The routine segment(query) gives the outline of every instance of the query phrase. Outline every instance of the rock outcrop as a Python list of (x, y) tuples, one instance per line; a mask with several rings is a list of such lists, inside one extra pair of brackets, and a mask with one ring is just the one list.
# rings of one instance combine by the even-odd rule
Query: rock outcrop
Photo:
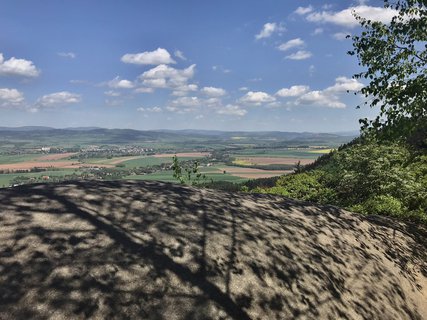
[(386, 218), (361, 216), (335, 207), (323, 206), (267, 195), (222, 192), (157, 182), (78, 182), (61, 184), (38, 184), (0, 190), (0, 319), (243, 319), (427, 319), (427, 254), (425, 233), (413, 226)]

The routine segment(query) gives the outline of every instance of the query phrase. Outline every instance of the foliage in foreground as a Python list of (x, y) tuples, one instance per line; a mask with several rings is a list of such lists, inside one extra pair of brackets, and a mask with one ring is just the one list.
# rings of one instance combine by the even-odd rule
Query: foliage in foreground
[(177, 156), (175, 154), (172, 159), (172, 164), (173, 176), (176, 180), (182, 184), (197, 185), (201, 184), (206, 182), (206, 176), (200, 172), (199, 162), (197, 160), (191, 161), (190, 165), (187, 163), (185, 164), (179, 161)]
[(251, 192), (271, 193), (322, 204), (333, 204), (359, 213), (386, 215), (427, 222), (427, 156), (424, 152), (411, 150), (408, 146), (396, 143), (388, 143), (365, 140), (331, 153), (328, 160), (320, 162), (313, 169), (281, 177), (272, 188), (253, 188)]

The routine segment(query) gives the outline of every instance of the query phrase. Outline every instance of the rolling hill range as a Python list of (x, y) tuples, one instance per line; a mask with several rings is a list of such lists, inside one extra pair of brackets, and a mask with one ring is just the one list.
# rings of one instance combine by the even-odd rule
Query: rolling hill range
[(383, 217), (363, 216), (329, 206), (320, 206), (276, 196), (244, 193), (230, 193), (157, 182), (136, 182), (122, 181), (106, 182), (93, 181), (58, 184), (35, 184), (0, 190), (0, 319), (71, 319), (80, 318), (105, 319), (427, 319), (427, 252), (425, 231), (414, 226)]
[(357, 136), (357, 132), (352, 135), (346, 134), (322, 133), (300, 132), (282, 132), (278, 131), (262, 132), (252, 132), (244, 131), (234, 132), (207, 130), (147, 130), (117, 129), (109, 129), (92, 127), (84, 128), (72, 128), (58, 129), (47, 127), (40, 127), (31, 126), (15, 128), (0, 127), (0, 147), (3, 145), (14, 144), (23, 147), (46, 145), (56, 146), (73, 145), (78, 144), (82, 145), (93, 144), (132, 144), (165, 143), (191, 145), (206, 145), (222, 143), (252, 143), (261, 144), (288, 143), (293, 145), (304, 144), (317, 144), (338, 145), (351, 140), (351, 138)]

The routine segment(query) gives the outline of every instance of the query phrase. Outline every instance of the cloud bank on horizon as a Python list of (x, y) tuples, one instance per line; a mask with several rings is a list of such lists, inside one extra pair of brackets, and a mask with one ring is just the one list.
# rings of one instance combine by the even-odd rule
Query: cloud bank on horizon
[[(106, 1), (107, 5), (101, 7), (101, 2), (86, 3), (67, 1), (60, 3), (48, 0), (44, 9), (29, 1), (32, 11), (50, 19), (36, 19), (21, 13), (16, 3), (9, 0), (0, 14), (0, 28), (7, 31), (0, 49), (0, 125), (47, 125), (57, 127), (82, 126), (126, 127), (140, 129), (183, 128), (237, 130), (328, 131), (355, 130), (359, 119), (373, 114), (371, 110), (356, 110), (355, 106), (361, 103), (361, 97), (349, 93), (361, 91), (363, 83), (350, 77), (359, 70), (355, 59), (346, 55), (346, 51), (351, 48), (351, 41), (346, 41), (346, 35), (359, 32), (358, 24), (352, 13), (387, 23), (397, 12), (382, 7), (382, 1), (337, 1), (320, 4), (313, 1), (301, 1), (294, 7), (274, 1), (251, 5), (237, 0), (248, 9), (243, 12), (235, 11), (237, 4), (174, 4), (177, 15), (162, 15), (161, 4), (148, 4), (150, 15), (138, 16), (141, 4), (134, 0), (127, 5)], [(92, 19), (95, 9), (103, 19)], [(84, 12), (76, 22), (77, 12)]]

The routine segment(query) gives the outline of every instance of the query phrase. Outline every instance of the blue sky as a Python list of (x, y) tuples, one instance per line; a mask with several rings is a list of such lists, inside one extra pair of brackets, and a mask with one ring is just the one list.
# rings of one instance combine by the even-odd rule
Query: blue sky
[(358, 118), (376, 115), (368, 107), (355, 109), (364, 99), (346, 91), (359, 91), (363, 84), (351, 78), (354, 73), (361, 71), (356, 59), (346, 54), (351, 47), (351, 40), (343, 38), (347, 34), (356, 34), (361, 31), (350, 13), (353, 9), (363, 16), (386, 22), (395, 13), (382, 7), (382, 1), (281, 1), (277, 0), (247, 1), (158, 0), (154, 1), (72, 0), (56, 1), (4, 0), (0, 12), (0, 126), (40, 125), (57, 127), (96, 126), (111, 128), (158, 129), (175, 129), (262, 130), (332, 132), (358, 129)]

